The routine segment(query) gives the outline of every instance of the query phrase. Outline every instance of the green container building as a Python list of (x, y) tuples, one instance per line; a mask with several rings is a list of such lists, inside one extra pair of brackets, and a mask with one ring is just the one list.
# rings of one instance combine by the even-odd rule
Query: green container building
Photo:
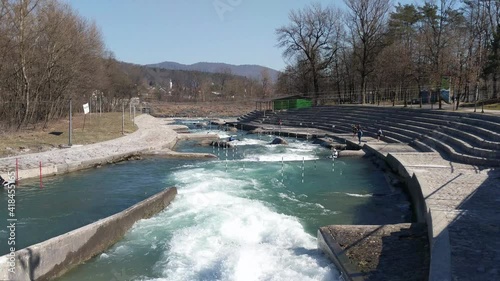
[(285, 97), (281, 98), (273, 99), (273, 109), (276, 110), (281, 110), (297, 108), (308, 108), (312, 107), (312, 100), (308, 98), (305, 98), (301, 96), (288, 96), (290, 97)]

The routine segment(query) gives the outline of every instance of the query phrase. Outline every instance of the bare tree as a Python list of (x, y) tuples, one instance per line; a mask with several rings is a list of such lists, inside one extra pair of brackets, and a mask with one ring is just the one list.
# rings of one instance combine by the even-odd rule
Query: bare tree
[(267, 69), (263, 69), (260, 74), (260, 81), (262, 89), (262, 97), (264, 98), (270, 95), (272, 83), (270, 75), (268, 70)]
[(2, 100), (0, 114), (7, 125), (19, 128), (28, 124), (35, 125), (39, 122), (62, 116), (67, 103), (67, 98), (73, 97), (82, 100), (83, 95), (89, 91), (91, 85), (99, 74), (98, 67), (101, 63), (103, 44), (96, 26), (75, 15), (68, 4), (64, 4), (56, 0), (2, 0), (0, 10), (0, 56), (3, 60), (0, 69), (0, 92), (2, 92)]
[(358, 69), (361, 80), (361, 101), (364, 105), (366, 101), (366, 91), (367, 77), (375, 70), (374, 63), (376, 57), (381, 48), (382, 40), (387, 21), (387, 17), (390, 7), (390, 0), (344, 0), (349, 9), (347, 20), (347, 25), (351, 31), (351, 42), (353, 46), (354, 53), (359, 62)]
[(461, 15), (458, 11), (454, 9), (454, 0), (439, 0), (439, 7), (435, 2), (437, 1), (426, 1), (424, 5), (420, 8), (423, 24), (422, 23), (421, 33), (427, 52), (427, 57), (431, 64), (431, 71), (430, 71), (433, 83), (435, 86), (439, 101), (439, 109), (442, 109), (442, 99), (440, 94), (441, 82), (443, 77), (447, 72), (445, 63), (444, 62), (444, 55), (452, 46), (452, 40), (453, 28), (458, 20), (461, 19)]
[(297, 11), (291, 11), (289, 15), (290, 24), (277, 29), (276, 32), (279, 47), (284, 48), (283, 55), (286, 58), (294, 62), (298, 60), (299, 64), (306, 65), (310, 72), (314, 91), (314, 101), (317, 106), (320, 101), (320, 79), (323, 75), (323, 71), (329, 66), (338, 50), (342, 35), (342, 26), (340, 22), (340, 12), (330, 7), (323, 8), (321, 5), (316, 3)]

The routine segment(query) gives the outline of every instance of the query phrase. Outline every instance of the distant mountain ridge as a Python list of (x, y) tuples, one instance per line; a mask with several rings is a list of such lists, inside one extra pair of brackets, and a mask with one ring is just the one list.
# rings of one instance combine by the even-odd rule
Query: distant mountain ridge
[(222, 73), (225, 71), (230, 70), (232, 74), (236, 75), (245, 76), (245, 77), (259, 79), (263, 70), (267, 70), (272, 80), (273, 81), (277, 81), (280, 72), (274, 69), (258, 65), (235, 65), (223, 63), (199, 62), (194, 64), (188, 65), (175, 62), (166, 61), (160, 63), (144, 65), (148, 67), (159, 68), (174, 70), (180, 70), (197, 71), (213, 73)]

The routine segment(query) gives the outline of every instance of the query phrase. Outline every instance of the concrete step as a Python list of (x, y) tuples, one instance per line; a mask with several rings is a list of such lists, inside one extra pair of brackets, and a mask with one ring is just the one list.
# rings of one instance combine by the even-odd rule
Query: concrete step
[[(440, 132), (442, 128), (434, 126), (437, 129), (433, 130), (428, 128), (424, 128), (413, 125), (409, 125), (402, 123), (387, 121), (379, 121), (377, 124), (384, 132), (388, 136), (392, 136), (401, 141), (410, 143), (423, 135), (430, 135), (435, 138), (443, 141), (454, 148), (454, 150), (463, 154), (485, 158), (500, 158), (500, 152), (493, 149), (489, 149), (481, 147), (475, 147), (462, 139), (463, 135), (459, 138)], [(363, 123), (369, 121), (368, 118), (358, 117), (358, 119), (353, 119)], [(459, 131), (455, 130), (455, 133), (462, 133)], [(393, 134), (399, 134), (394, 136)], [(399, 135), (405, 136), (403, 137), (397, 135)]]
[[(473, 125), (460, 123), (464, 118), (459, 115), (445, 115), (432, 112), (423, 112), (415, 114), (407, 110), (396, 110), (372, 108), (366, 109), (361, 107), (361, 111), (359, 108), (335, 109), (323, 108), (319, 111), (313, 112), (313, 109), (309, 109), (281, 112), (262, 118), (261, 122), (267, 124), (277, 124), (279, 119), (283, 120), (284, 125), (300, 127), (312, 127), (330, 131), (352, 133), (351, 124), (362, 124), (364, 129), (364, 136), (376, 136), (376, 132), (380, 127), (384, 132), (384, 138), (388, 141), (408, 143), (424, 151), (430, 151), (434, 149), (449, 152), (452, 158), (461, 161), (472, 161), (475, 165), (492, 162), (489, 158), (499, 158), (500, 154), (497, 150), (499, 143), (482, 139), (490, 131)], [(473, 118), (468, 121), (478, 125), (478, 120)], [(473, 134), (480, 131), (480, 136)], [(483, 123), (489, 126), (489, 121)]]
[(446, 159), (457, 162), (462, 163), (479, 166), (496, 166), (494, 167), (500, 166), (500, 160), (498, 159), (485, 158), (463, 154), (456, 151), (455, 149), (443, 142), (430, 136), (427, 135), (422, 137), (421, 141), (427, 145), (441, 154), (444, 159)]
[(500, 151), (475, 147), (472, 146), (468, 143), (460, 139), (458, 139), (445, 133), (438, 131), (434, 131), (431, 135), (435, 138), (439, 139), (451, 146), (455, 148), (455, 150), (460, 152), (464, 154), (485, 158), (495, 158), (500, 159)]
[(476, 131), (471, 132), (464, 130), (469, 128), (461, 126), (457, 127), (459, 128), (443, 127), (440, 129), (447, 134), (466, 141), (473, 146), (478, 146), (476, 147), (487, 149), (500, 150), (500, 142), (497, 142), (486, 140), (478, 135)]
[[(392, 120), (399, 126), (403, 126), (404, 123), (415, 125), (418, 127), (422, 127), (427, 128), (432, 130), (439, 128), (442, 130), (448, 129), (450, 133), (454, 135), (456, 138), (464, 140), (472, 145), (487, 149), (500, 149), (500, 143), (493, 141), (485, 140), (485, 136), (490, 135), (487, 138), (493, 139), (499, 137), (500, 137), (497, 133), (493, 132), (480, 128), (470, 125), (454, 122), (442, 120), (431, 120), (421, 117), (414, 117), (413, 120), (409, 119), (405, 120), (401, 122), (400, 117), (393, 117), (395, 116), (388, 117), (383, 117), (379, 118), (387, 121)], [(459, 130), (454, 129), (454, 127), (464, 129), (463, 133)], [(351, 114), (351, 116), (359, 116), (359, 114)], [(473, 134), (479, 132), (478, 137)], [(469, 132), (465, 132), (466, 129)], [(419, 131), (423, 133), (425, 132)]]

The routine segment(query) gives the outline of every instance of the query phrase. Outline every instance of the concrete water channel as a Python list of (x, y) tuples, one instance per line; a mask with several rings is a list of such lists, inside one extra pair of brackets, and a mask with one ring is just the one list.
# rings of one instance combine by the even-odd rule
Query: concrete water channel
[[(328, 158), (332, 151), (310, 141), (287, 136), (288, 145), (269, 145), (274, 136), (260, 134), (252, 135), (239, 131), (231, 149), (200, 145), (198, 140), (179, 142), (175, 149), (179, 152), (216, 154), (217, 158), (204, 160), (168, 159), (156, 156), (101, 167), (47, 179), (42, 191), (35, 181), (24, 181), (18, 191), (18, 240), (21, 248), (29, 246), (124, 210), (130, 206), (170, 186), (177, 187), (177, 195), (168, 208), (151, 218), (137, 222), (120, 241), (91, 260), (66, 273), (59, 280), (239, 280), (247, 276), (255, 276), (255, 280), (274, 278), (273, 280), (339, 280), (341, 274), (318, 248), (316, 236), (318, 228), (327, 225), (369, 224), (374, 225), (408, 223), (413, 221), (409, 199), (394, 177), (385, 173), (369, 159), (353, 157)], [(201, 128), (196, 125), (205, 120), (184, 120), (177, 123), (189, 126), (193, 132), (204, 134), (214, 132), (214, 128)], [(216, 131), (224, 138), (228, 138), (228, 132)], [(2, 255), (9, 250), (1, 245)], [(3, 210), (0, 214), (4, 220), (6, 215)], [(7, 200), (4, 192), (1, 201)]]

